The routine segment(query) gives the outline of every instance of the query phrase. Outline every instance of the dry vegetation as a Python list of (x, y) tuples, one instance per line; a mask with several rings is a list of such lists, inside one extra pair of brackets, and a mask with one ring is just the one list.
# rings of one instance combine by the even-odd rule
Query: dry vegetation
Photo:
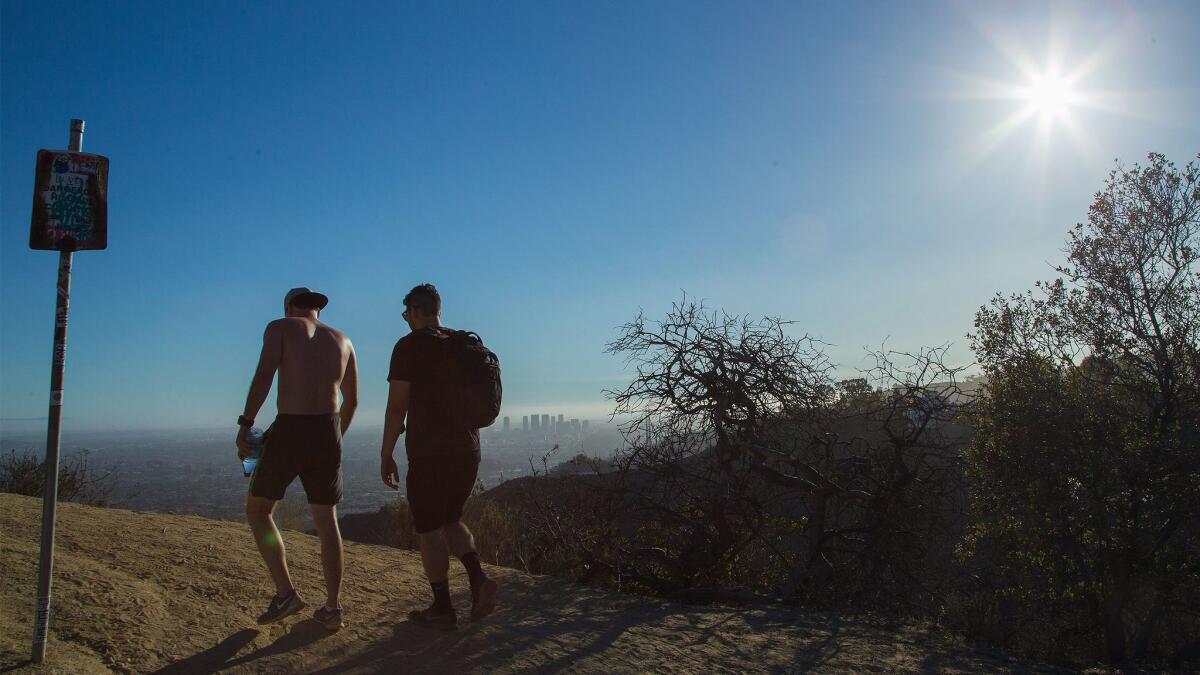
[[(882, 348), (871, 352), (876, 364), (858, 379), (837, 381), (819, 339), (795, 335), (789, 321), (729, 315), (684, 298), (660, 322), (638, 315), (609, 346), (635, 373), (628, 387), (610, 393), (628, 444), (615, 458), (590, 466), (579, 458), (565, 471), (542, 471), (471, 497), (464, 514), (484, 561), (529, 572), (556, 575), (624, 591), (689, 601), (883, 615), (948, 627), (974, 639), (1062, 663), (1200, 667), (1200, 348), (1200, 177), (1195, 163), (1180, 170), (1156, 154), (1146, 166), (1115, 170), (1083, 223), (1071, 231), (1058, 279), (981, 307), (970, 339), (983, 376), (963, 379), (964, 369), (946, 364), (946, 346), (905, 353)], [(416, 549), (408, 506), (402, 499), (372, 517), (348, 516), (342, 525), (350, 538)], [(9, 457), (8, 483), (36, 469)]]
[[(55, 589), (48, 662), (38, 669), (28, 664), (37, 566), (39, 499), (0, 493), (0, 673), (320, 673), (494, 673), (558, 671), (615, 673), (654, 672), (850, 672), (877, 671), (1002, 672), (1031, 665), (973, 648), (920, 624), (883, 625), (831, 615), (780, 608), (691, 607), (656, 599), (617, 594), (594, 587), (503, 568), (487, 568), (501, 586), (501, 606), (489, 620), (446, 634), (412, 624), (405, 615), (427, 603), (429, 590), (416, 552), (348, 542), (344, 598), (347, 626), (332, 634), (303, 614), (278, 624), (258, 627), (254, 622), (273, 590), (247, 527), (242, 523), (63, 504), (60, 510)], [(322, 584), (318, 538), (289, 530), (285, 533), (293, 579), (310, 606), (320, 600)], [(466, 577), (456, 568), (450, 585), (458, 606), (468, 603)]]
[[(757, 320), (713, 311), (685, 298), (658, 322), (638, 315), (609, 346), (636, 372), (627, 388), (611, 393), (628, 445), (604, 470), (517, 480), (473, 501), (465, 519), (479, 536), (483, 555), (494, 562), (647, 594), (692, 600), (777, 603), (843, 611), (867, 611), (937, 621), (978, 639), (1065, 663), (1200, 664), (1200, 520), (1200, 254), (1200, 180), (1196, 163), (1181, 169), (1152, 154), (1147, 166), (1114, 170), (1085, 223), (1071, 231), (1059, 277), (1027, 294), (997, 298), (980, 309), (971, 341), (984, 377), (963, 381), (963, 369), (945, 364), (945, 346), (901, 354), (884, 348), (872, 352), (876, 365), (859, 379), (836, 382), (820, 342), (774, 317)], [(392, 510), (401, 532), (406, 511), (401, 504)]]

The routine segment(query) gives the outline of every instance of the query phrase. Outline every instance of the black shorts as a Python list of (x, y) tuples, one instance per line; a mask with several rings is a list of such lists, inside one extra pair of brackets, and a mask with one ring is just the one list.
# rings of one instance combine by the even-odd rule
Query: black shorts
[(250, 495), (275, 500), (283, 500), (287, 486), (299, 475), (310, 504), (334, 505), (340, 502), (342, 481), (341, 466), (341, 435), (339, 414), (324, 414), (320, 415), (278, 415), (269, 432), (261, 457), (251, 478)]
[(461, 457), (410, 458), (406, 480), (407, 496), (415, 529), (419, 533), (430, 532), (461, 520), (463, 507), (475, 486), (480, 459), (474, 454)]

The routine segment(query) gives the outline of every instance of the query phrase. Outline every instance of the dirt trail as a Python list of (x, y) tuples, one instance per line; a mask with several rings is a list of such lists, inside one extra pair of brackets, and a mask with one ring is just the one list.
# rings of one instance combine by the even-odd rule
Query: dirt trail
[[(347, 541), (345, 596), (347, 628), (330, 635), (305, 612), (278, 625), (259, 627), (253, 620), (273, 591), (245, 524), (63, 504), (59, 514), (50, 658), (44, 667), (29, 666), (41, 500), (0, 493), (0, 672), (312, 673), (558, 671), (608, 672), (817, 671), (926, 671), (969, 672), (1020, 669), (1023, 665), (914, 627), (886, 628), (820, 615), (783, 610), (695, 607), (612, 593), (551, 578), (490, 566), (487, 571), (501, 584), (501, 608), (486, 621), (449, 633), (433, 632), (409, 623), (406, 612), (428, 603), (428, 588), (416, 553)], [(311, 607), (323, 600), (317, 538), (296, 532), (284, 533), (294, 581)], [(457, 606), (469, 606), (465, 578), (458, 569), (450, 581)]]

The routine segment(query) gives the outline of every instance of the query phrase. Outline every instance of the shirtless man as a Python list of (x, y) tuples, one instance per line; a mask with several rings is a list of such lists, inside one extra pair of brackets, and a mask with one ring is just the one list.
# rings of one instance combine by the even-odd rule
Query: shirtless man
[[(282, 499), (289, 484), (299, 475), (307, 496), (321, 545), (321, 557), (327, 593), (325, 606), (317, 609), (313, 617), (331, 631), (343, 627), (340, 597), (343, 567), (343, 548), (335, 510), (341, 496), (341, 438), (350, 425), (357, 405), (358, 374), (354, 349), (347, 336), (318, 320), (320, 310), (329, 302), (326, 296), (306, 288), (294, 288), (284, 298), (285, 317), (271, 322), (266, 327), (260, 359), (250, 387), (236, 440), (239, 458), (245, 458), (254, 450), (247, 435), (270, 390), (275, 372), (279, 373), (277, 400), (278, 414), (251, 480), (246, 509), (248, 523), (277, 590), (266, 611), (258, 617), (258, 624), (272, 623), (303, 609), (304, 604), (291, 582), (286, 562), (284, 543), (272, 517), (276, 502)], [(339, 408), (338, 391), (343, 398)]]

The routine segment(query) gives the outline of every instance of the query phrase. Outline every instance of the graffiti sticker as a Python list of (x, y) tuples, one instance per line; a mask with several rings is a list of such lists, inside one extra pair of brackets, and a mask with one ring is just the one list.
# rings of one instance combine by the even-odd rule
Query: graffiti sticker
[(107, 188), (109, 161), (107, 157), (84, 153), (47, 150), (38, 150), (30, 236), (30, 248), (45, 250), (72, 250), (105, 249), (107, 245)]

